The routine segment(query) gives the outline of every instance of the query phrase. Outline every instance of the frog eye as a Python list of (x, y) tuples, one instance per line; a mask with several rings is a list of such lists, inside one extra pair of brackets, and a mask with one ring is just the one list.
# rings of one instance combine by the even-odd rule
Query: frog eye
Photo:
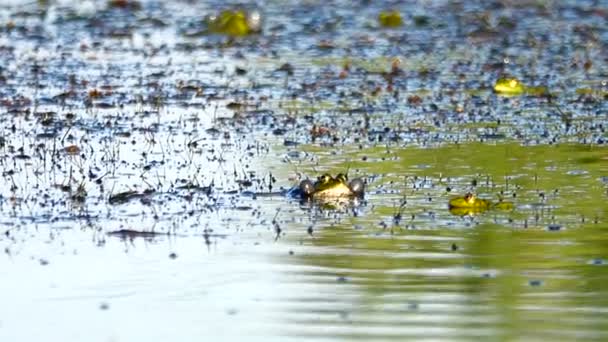
[(300, 190), (301, 190), (303, 195), (306, 196), (312, 196), (312, 195), (314, 192), (314, 187), (313, 183), (309, 180), (305, 180), (301, 182), (300, 186)]
[(341, 173), (336, 176), (336, 180), (340, 181), (341, 182), (346, 183), (348, 180), (348, 178), (346, 174)]
[(359, 196), (362, 196), (364, 191), (365, 185), (362, 179), (358, 178), (356, 179), (354, 179), (349, 185), (350, 188), (352, 192)]
[(464, 197), (464, 198), (467, 203), (473, 203), (475, 200), (475, 195), (471, 193), (467, 193)]
[(322, 183), (326, 183), (330, 181), (331, 180), (331, 176), (328, 174), (324, 174), (317, 179)]

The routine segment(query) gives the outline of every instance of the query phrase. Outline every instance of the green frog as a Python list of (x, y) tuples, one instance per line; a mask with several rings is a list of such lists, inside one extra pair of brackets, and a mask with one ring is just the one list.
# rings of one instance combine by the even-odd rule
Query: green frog
[(358, 178), (349, 182), (348, 178), (346, 174), (341, 173), (334, 177), (327, 173), (318, 177), (316, 182), (313, 183), (311, 180), (303, 180), (300, 184), (299, 189), (303, 198), (324, 199), (333, 199), (349, 197), (361, 197), (364, 193), (364, 183), (362, 179)]
[(225, 10), (216, 15), (209, 16), (204, 20), (208, 26), (209, 33), (222, 34), (235, 37), (238, 36), (245, 36), (254, 33), (259, 33), (261, 29), (261, 18), (260, 13), (256, 11), (246, 12), (242, 10)]
[(547, 94), (547, 88), (542, 86), (534, 87), (527, 87), (521, 82), (515, 78), (501, 78), (496, 81), (494, 87), (494, 91), (498, 94), (509, 96), (518, 96), (524, 94), (535, 96), (542, 96)]
[(510, 95), (520, 95), (524, 93), (526, 88), (520, 81), (514, 78), (501, 78), (496, 81), (496, 83), (494, 87), (494, 91), (499, 94)]
[(382, 27), (387, 27), (391, 28), (398, 27), (403, 25), (403, 20), (400, 12), (396, 11), (392, 10), (394, 11), (384, 11), (379, 13), (378, 17), (378, 21)]
[(512, 210), (514, 206), (511, 202), (501, 200), (497, 203), (493, 203), (489, 200), (478, 198), (474, 193), (468, 193), (464, 195), (466, 196), (452, 198), (449, 202), (449, 209), (452, 214), (461, 216), (478, 214), (493, 208), (501, 210)]

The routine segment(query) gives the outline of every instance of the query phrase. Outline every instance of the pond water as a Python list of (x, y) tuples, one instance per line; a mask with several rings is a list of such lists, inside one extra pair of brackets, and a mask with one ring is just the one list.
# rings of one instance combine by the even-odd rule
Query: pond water
[[(366, 2), (270, 1), (259, 6), (189, 1), (37, 1), (10, 0), (0, 4), (0, 249), (0, 341), (55, 341), (270, 340), (607, 340), (608, 332), (608, 150), (606, 146), (608, 7), (603, 1), (470, 2), (410, 1), (379, 4)], [(326, 172), (365, 179), (365, 197), (344, 203), (312, 203), (285, 195), (286, 189)], [(261, 33), (236, 37), (207, 33), (204, 17), (239, 7), (263, 17)], [(495, 81), (507, 74), (529, 86), (546, 87), (550, 94), (505, 97), (491, 92)], [(483, 212), (449, 211), (449, 200), (468, 192), (494, 203), (513, 203), (513, 209), (496, 207)], [(389, 8), (402, 13), (402, 27), (382, 28), (376, 17)]]

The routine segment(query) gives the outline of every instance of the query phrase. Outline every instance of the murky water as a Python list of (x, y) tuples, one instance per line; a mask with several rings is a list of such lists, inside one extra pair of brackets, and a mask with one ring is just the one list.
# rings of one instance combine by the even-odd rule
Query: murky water
[[(205, 34), (204, 17), (235, 6), (221, 2), (155, 1), (86, 1), (76, 5), (68, 1), (11, 2), (0, 3), (0, 246), (5, 253), (0, 259), (0, 341), (29, 341), (248, 340), (571, 340), (608, 340), (608, 226), (607, 71), (608, 5), (604, 2), (396, 2), (382, 5), (364, 2), (272, 2), (244, 8), (261, 11), (262, 33), (238, 38)], [(364, 199), (343, 205), (304, 203), (283, 193), (302, 178), (345, 171), (368, 182)], [(478, 214), (448, 211), (449, 199), (469, 192), (493, 202), (512, 201), (513, 210), (492, 209)], [(495, 81), (505, 73), (529, 86), (547, 86), (552, 96), (502, 97), (491, 92)], [(403, 27), (382, 29), (376, 19), (380, 11), (393, 8), (403, 13)]]

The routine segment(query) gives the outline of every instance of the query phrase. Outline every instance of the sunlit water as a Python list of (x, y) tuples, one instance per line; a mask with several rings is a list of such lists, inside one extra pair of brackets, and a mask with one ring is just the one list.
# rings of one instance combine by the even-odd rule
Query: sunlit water
[[(533, 4), (452, 4), (435, 1), (394, 5), (404, 13), (404, 28), (381, 29), (375, 18), (382, 8), (375, 4), (270, 3), (261, 8), (265, 19), (263, 35), (235, 39), (201, 34), (201, 17), (215, 11), (219, 4), (145, 1), (140, 8), (109, 8), (105, 2), (0, 4), (0, 152), (0, 249), (0, 341), (312, 340), (608, 340), (608, 227), (607, 223), (608, 159), (606, 140), (606, 6), (593, 2)], [(340, 205), (303, 203), (283, 193), (302, 178), (345, 171), (368, 182), (364, 199)], [(501, 97), (490, 92), (494, 81), (503, 71), (518, 77), (528, 85), (547, 85), (556, 97)], [(449, 199), (471, 192), (486, 200), (513, 202), (514, 210), (493, 209), (473, 216), (448, 211)], [(393, 57), (401, 58), (401, 72), (389, 77)]]

